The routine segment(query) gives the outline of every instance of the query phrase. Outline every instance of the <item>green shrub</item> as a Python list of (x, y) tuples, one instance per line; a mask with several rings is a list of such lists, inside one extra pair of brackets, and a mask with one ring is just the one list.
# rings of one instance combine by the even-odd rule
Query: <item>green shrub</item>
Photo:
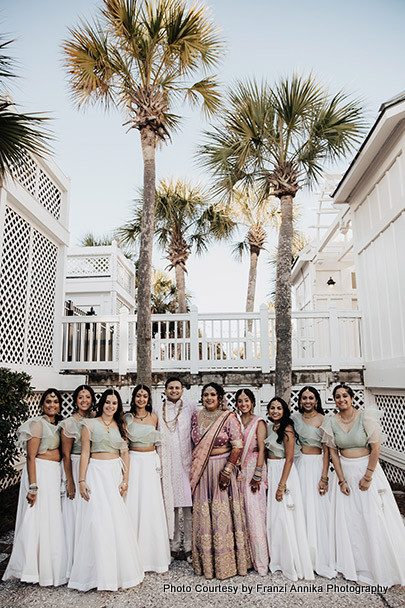
[(4, 368), (0, 368), (0, 452), (1, 456), (0, 461), (0, 479), (3, 479), (14, 474), (13, 464), (17, 456), (17, 452), (15, 443), (16, 437), (16, 431), (21, 424), (27, 419), (29, 409), (26, 400), (31, 393), (31, 388), (30, 384), (31, 378), (28, 374), (21, 372), (14, 372)]

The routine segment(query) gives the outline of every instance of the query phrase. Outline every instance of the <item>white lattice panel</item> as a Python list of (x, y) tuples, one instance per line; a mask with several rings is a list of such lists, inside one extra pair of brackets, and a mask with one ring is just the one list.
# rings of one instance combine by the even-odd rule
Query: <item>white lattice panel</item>
[(382, 419), (382, 427), (383, 431), (386, 435), (386, 440), (384, 445), (401, 453), (405, 453), (405, 396), (397, 395), (375, 395), (376, 403), (379, 409), (384, 410), (384, 415)]
[(398, 467), (387, 462), (383, 462), (382, 465), (386, 476), (388, 480), (392, 483), (397, 483), (405, 486), (405, 470), (403, 470)]
[(117, 270), (117, 278), (119, 285), (123, 287), (126, 291), (132, 295), (134, 291), (133, 286), (133, 281), (132, 276), (128, 270), (120, 263), (118, 261)]
[(44, 236), (34, 229), (33, 240), (31, 283), (28, 324), (27, 353), (27, 364), (49, 367), (53, 364), (53, 351), (55, 304), (55, 293), (57, 262), (57, 247)]
[(61, 204), (62, 194), (59, 189), (40, 168), (39, 172), (38, 195), (38, 201), (57, 219), (61, 218), (60, 217)]
[(11, 168), (11, 173), (15, 179), (17, 179), (23, 187), (25, 187), (31, 195), (35, 196), (36, 190), (37, 179), (37, 175), (38, 167), (36, 163), (29, 155), (24, 153), (25, 162), (18, 165), (13, 165)]
[(3, 248), (0, 277), (0, 362), (5, 363), (13, 363), (20, 364), (24, 362), (24, 348), (27, 290), (30, 243), (30, 227), (28, 223), (10, 208), (6, 206), (5, 213)]
[(110, 263), (110, 256), (106, 255), (84, 255), (82, 256), (71, 256), (66, 259), (66, 276), (70, 278), (72, 277), (91, 276), (111, 276)]

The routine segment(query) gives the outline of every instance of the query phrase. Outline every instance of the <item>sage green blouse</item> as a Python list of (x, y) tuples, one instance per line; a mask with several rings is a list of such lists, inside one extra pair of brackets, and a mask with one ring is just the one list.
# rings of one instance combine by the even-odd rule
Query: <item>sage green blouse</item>
[(339, 424), (334, 416), (325, 416), (324, 420), (321, 426), (324, 433), (323, 440), (329, 447), (343, 449), (352, 449), (368, 447), (370, 443), (376, 443), (380, 440), (381, 432), (380, 434), (379, 422), (382, 412), (374, 407), (369, 407), (359, 413), (354, 422), (350, 430), (346, 432)]
[[(267, 437), (264, 443), (270, 455), (277, 458), (285, 458), (285, 451), (284, 440), (281, 444), (277, 442), (278, 437), (277, 433), (273, 429), (273, 423), (269, 423)], [(299, 447), (294, 440), (294, 456), (298, 456), (300, 452)]]
[(59, 423), (60, 428), (63, 430), (64, 434), (67, 438), (73, 439), (73, 441), (71, 453), (77, 455), (81, 453), (81, 439), (82, 423), (72, 416), (64, 420)]
[(44, 415), (43, 416), (31, 418), (22, 424), (17, 431), (17, 446), (26, 451), (28, 441), (33, 438), (40, 438), (41, 440), (39, 445), (38, 454), (44, 454), (46, 451), (51, 450), (58, 449), (60, 445), (60, 440), (59, 425), (55, 425), (50, 422), (48, 416)]
[(130, 447), (152, 447), (161, 441), (161, 433), (155, 429), (154, 425), (136, 423), (134, 417), (130, 412), (125, 415), (125, 420), (127, 427), (127, 433)]
[(122, 451), (128, 450), (127, 442), (123, 439), (118, 429), (114, 428), (107, 429), (105, 425), (96, 418), (91, 419), (84, 419), (82, 425), (88, 429), (91, 443), (90, 453), (97, 453), (105, 452), (109, 453), (118, 454)]
[(305, 422), (300, 412), (295, 412), (290, 416), (294, 423), (294, 428), (296, 432), (299, 437), (300, 444), (305, 446), (316, 447), (322, 449), (322, 440), (323, 432), (321, 428), (315, 427), (306, 423)]

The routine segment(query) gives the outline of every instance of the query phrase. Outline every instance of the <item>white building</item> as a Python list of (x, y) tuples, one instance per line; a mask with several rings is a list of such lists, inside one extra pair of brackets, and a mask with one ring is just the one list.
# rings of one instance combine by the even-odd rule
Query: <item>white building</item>
[(98, 315), (118, 314), (122, 308), (133, 315), (135, 308), (135, 265), (126, 258), (114, 240), (111, 246), (83, 247), (68, 247), (66, 261), (65, 299), (72, 302), (74, 306), (86, 312), (91, 312)]
[(294, 309), (300, 311), (325, 311), (333, 307), (339, 310), (358, 310), (355, 268), (350, 214), (348, 209), (341, 209), (333, 204), (330, 194), (338, 182), (338, 176), (333, 175), (328, 177), (323, 181), (319, 195), (315, 235), (295, 260), (292, 270), (292, 280), (294, 303)]
[(385, 413), (382, 423), (389, 435), (383, 454), (393, 475), (396, 471), (397, 480), (405, 481), (405, 263), (405, 91), (381, 106), (378, 118), (346, 173), (333, 194), (334, 204), (350, 209), (353, 233), (353, 246), (359, 304), (363, 318), (363, 348), (365, 364), (365, 385), (373, 394), (378, 405)]
[(78, 380), (59, 375), (61, 346), (61, 316), (63, 312), (63, 286), (65, 249), (68, 243), (69, 197), (70, 182), (52, 160), (28, 156), (26, 164), (13, 169), (12, 176), (7, 175), (0, 190), (0, 365), (18, 371), (24, 371), (32, 376), (32, 386), (39, 392), (52, 385), (68, 390)]

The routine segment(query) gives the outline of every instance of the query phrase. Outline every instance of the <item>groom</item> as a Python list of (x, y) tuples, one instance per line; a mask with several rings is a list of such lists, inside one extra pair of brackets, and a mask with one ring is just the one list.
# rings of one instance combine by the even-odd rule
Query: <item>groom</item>
[[(192, 534), (192, 500), (190, 484), (190, 470), (192, 457), (191, 418), (197, 407), (182, 400), (184, 387), (180, 378), (173, 376), (167, 379), (165, 385), (165, 400), (153, 408), (158, 417), (158, 428), (162, 435), (161, 455), (162, 475), (162, 484), (171, 548), (172, 559), (186, 559), (191, 564)], [(184, 546), (184, 553), (181, 549), (180, 528), (179, 524), (180, 508), (183, 512)]]

